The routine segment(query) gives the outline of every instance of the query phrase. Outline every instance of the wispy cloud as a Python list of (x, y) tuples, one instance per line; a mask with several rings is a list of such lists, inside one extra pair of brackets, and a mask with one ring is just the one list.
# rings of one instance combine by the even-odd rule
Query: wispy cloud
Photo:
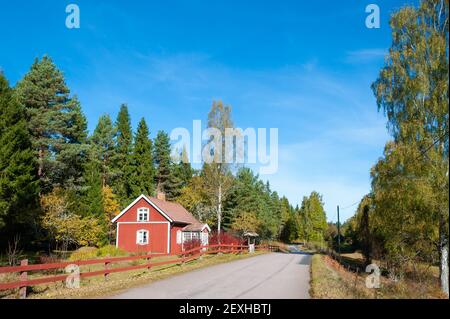
[[(300, 203), (303, 196), (315, 191), (320, 192), (323, 196), (326, 212), (330, 220), (335, 220), (335, 209), (337, 205), (346, 206), (359, 200), (370, 191), (370, 169), (381, 154), (383, 146), (388, 136), (384, 127), (384, 120), (380, 120), (367, 123), (357, 123), (352, 127), (333, 127), (314, 136), (308, 136), (298, 143), (284, 144), (280, 145), (279, 171), (271, 176), (263, 177), (268, 179), (276, 190), (285, 195), (294, 203)], [(341, 213), (343, 221), (350, 217), (354, 211), (355, 207)]]
[(368, 63), (381, 60), (387, 55), (388, 51), (387, 49), (379, 48), (375, 48), (371, 49), (364, 49), (353, 51), (351, 51), (347, 52), (345, 60), (347, 63), (354, 64)]

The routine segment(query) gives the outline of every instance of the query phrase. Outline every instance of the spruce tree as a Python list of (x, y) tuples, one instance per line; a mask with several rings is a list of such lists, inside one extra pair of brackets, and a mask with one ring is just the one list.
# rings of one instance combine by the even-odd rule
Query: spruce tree
[(175, 170), (175, 174), (176, 176), (179, 180), (181, 184), (181, 188), (186, 187), (187, 187), (194, 174), (194, 171), (190, 163), (190, 161), (186, 147), (187, 146), (184, 146), (181, 153), (180, 152), (180, 157), (179, 161), (176, 165)]
[(155, 139), (154, 159), (156, 166), (156, 172), (155, 179), (157, 190), (165, 193), (168, 200), (173, 200), (177, 198), (180, 194), (181, 190), (181, 182), (179, 178), (174, 173), (174, 166), (171, 159), (170, 140), (169, 135), (163, 131), (159, 131)]
[(245, 214), (255, 214), (258, 220), (258, 224), (257, 228), (260, 236), (263, 238), (274, 238), (278, 235), (281, 221), (279, 209), (275, 206), (279, 205), (273, 201), (272, 193), (268, 184), (264, 184), (259, 178), (259, 176), (254, 174), (251, 169), (243, 167), (239, 170), (224, 204), (223, 226), (226, 230), (238, 220), (245, 219)]
[(304, 240), (320, 242), (324, 239), (324, 235), (327, 228), (326, 214), (323, 205), (322, 197), (318, 192), (313, 191), (309, 197), (304, 197), (301, 205), (300, 214), (300, 220), (302, 224), (302, 228)]
[(153, 144), (149, 137), (149, 131), (144, 118), (142, 118), (138, 126), (133, 151), (133, 162), (134, 166), (133, 171), (132, 196), (136, 197), (142, 194), (153, 196), (154, 195), (155, 189), (154, 181), (155, 175), (155, 170), (153, 164)]
[(129, 114), (127, 104), (122, 104), (116, 121), (116, 142), (117, 150), (115, 160), (115, 170), (117, 175), (113, 184), (114, 193), (117, 195), (122, 206), (126, 206), (131, 199), (132, 195), (132, 189), (131, 185), (133, 177), (133, 168), (132, 145), (133, 140), (131, 124), (131, 120)]
[(115, 175), (113, 162), (116, 158), (116, 147), (114, 137), (116, 133), (109, 115), (104, 115), (99, 118), (98, 123), (90, 140), (91, 149), (94, 154), (90, 159), (99, 163), (100, 165), (102, 185), (104, 187), (108, 185), (111, 185)]
[(49, 192), (54, 186), (71, 186), (79, 183), (82, 172), (81, 168), (86, 151), (86, 119), (82, 113), (78, 99), (70, 97), (70, 92), (66, 84), (62, 73), (49, 57), (45, 56), (40, 60), (36, 59), (30, 70), (17, 85), (17, 92), (20, 102), (24, 107), (32, 144), (35, 154), (40, 185), (43, 192)]
[(87, 160), (89, 147), (88, 142), (87, 125), (87, 121), (83, 113), (77, 97), (73, 97), (73, 108), (70, 115), (64, 120), (65, 126), (61, 131), (65, 140), (65, 141), (61, 146), (61, 150), (56, 158), (59, 168), (59, 174), (54, 182), (68, 189), (77, 189), (82, 185), (83, 167)]
[[(35, 161), (26, 120), (24, 116), (24, 111), (18, 101), (4, 76), (0, 72), (0, 190), (0, 233), (5, 236), (12, 235), (12, 230), (19, 231), (18, 225), (21, 224), (29, 229), (34, 224), (37, 219), (35, 215), (38, 201), (38, 195), (39, 191)], [(8, 237), (0, 239), (1, 243), (7, 243)]]

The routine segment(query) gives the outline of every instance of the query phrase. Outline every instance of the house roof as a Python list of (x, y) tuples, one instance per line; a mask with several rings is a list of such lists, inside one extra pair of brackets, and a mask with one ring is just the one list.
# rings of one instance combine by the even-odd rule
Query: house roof
[(189, 212), (181, 205), (177, 203), (160, 200), (153, 197), (149, 197), (150, 201), (167, 214), (174, 222), (190, 224), (199, 224), (199, 221)]
[(257, 233), (253, 232), (247, 232), (242, 235), (245, 237), (259, 237), (259, 235)]
[(191, 232), (202, 232), (206, 227), (210, 232), (211, 230), (207, 224), (197, 223), (199, 222), (191, 224), (190, 224), (186, 226), (182, 229), (182, 231)]
[(115, 222), (141, 199), (145, 200), (157, 210), (167, 219), (171, 222), (187, 224), (200, 224), (200, 222), (180, 204), (171, 202), (163, 201), (153, 197), (148, 197), (144, 195), (141, 195), (112, 220), (112, 222)]

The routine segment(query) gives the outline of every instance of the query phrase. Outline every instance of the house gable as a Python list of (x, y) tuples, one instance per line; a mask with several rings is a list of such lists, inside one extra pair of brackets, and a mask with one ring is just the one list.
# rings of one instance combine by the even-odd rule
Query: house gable
[(148, 222), (172, 222), (172, 219), (165, 213), (155, 205), (145, 196), (141, 195), (112, 220), (112, 222), (124, 223), (125, 222), (138, 222), (138, 210), (141, 208), (147, 208), (149, 212), (149, 218)]

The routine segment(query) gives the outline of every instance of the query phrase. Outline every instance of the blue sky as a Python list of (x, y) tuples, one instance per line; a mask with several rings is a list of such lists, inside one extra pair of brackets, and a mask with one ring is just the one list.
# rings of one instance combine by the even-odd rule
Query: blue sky
[[(206, 121), (206, 115), (214, 99), (221, 99), (232, 106), (236, 127), (279, 128), (279, 169), (276, 174), (262, 177), (269, 180), (273, 189), (286, 196), (294, 205), (301, 202), (302, 197), (315, 189), (322, 194), (329, 221), (336, 219), (336, 205), (347, 206), (354, 203), (370, 190), (370, 168), (382, 154), (385, 142), (389, 139), (383, 114), (379, 114), (369, 85), (375, 80), (391, 42), (388, 20), (391, 13), (404, 5), (417, 2), (392, 0), (292, 1), (208, 1), (204, 0), (156, 1), (21, 0), (13, 1), (0, 0), (0, 27), (3, 31), (0, 44), (0, 67), (13, 86), (26, 72), (35, 58), (48, 53), (64, 73), (71, 92), (79, 97), (92, 132), (100, 115), (108, 112), (115, 119), (120, 103), (128, 103), (134, 127), (141, 117), (145, 117), (153, 137), (158, 130), (163, 129), (169, 132), (176, 127), (192, 128), (192, 120), (199, 119)], [(81, 28), (70, 30), (65, 27), (65, 6), (75, 2), (81, 10)], [(374, 2), (381, 8), (381, 29), (366, 29), (365, 6)], [(342, 211), (343, 220), (352, 216), (355, 206)]]

